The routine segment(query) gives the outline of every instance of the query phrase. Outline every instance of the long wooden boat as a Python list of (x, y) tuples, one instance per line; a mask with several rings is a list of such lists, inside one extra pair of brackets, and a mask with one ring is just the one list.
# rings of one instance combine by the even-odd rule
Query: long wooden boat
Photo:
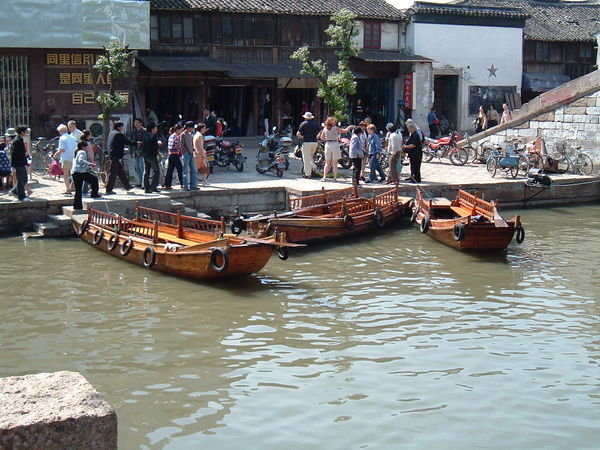
[(274, 232), (284, 232), (288, 241), (296, 243), (306, 243), (342, 237), (346, 236), (363, 234), (371, 229), (382, 228), (401, 217), (409, 210), (408, 205), (412, 197), (398, 197), (398, 186), (371, 198), (366, 198), (359, 195), (358, 187), (352, 187), (328, 192), (324, 190), (319, 194), (295, 198), (290, 198), (288, 212), (237, 218), (233, 223), (232, 232), (238, 233), (245, 229), (249, 235), (256, 238), (263, 238)]
[(418, 224), (420, 231), (427, 234), (436, 240), (457, 249), (467, 251), (501, 251), (507, 247), (516, 233), (516, 241), (521, 244), (526, 236), (518, 215), (506, 221), (498, 212), (498, 203), (485, 201), (460, 189), (455, 199), (451, 201), (443, 197), (425, 199), (421, 188), (417, 188), (417, 195), (411, 220)]
[(267, 263), (276, 249), (282, 259), (287, 259), (287, 248), (293, 245), (285, 242), (285, 235), (269, 236), (264, 239), (241, 238), (225, 233), (225, 220), (218, 221), (197, 218), (141, 207), (136, 207), (136, 219), (130, 220), (119, 215), (107, 213), (89, 208), (87, 218), (81, 223), (74, 222), (75, 231), (82, 240), (95, 247), (118, 258), (155, 270), (183, 277), (198, 279), (210, 279), (255, 273), (262, 269)]

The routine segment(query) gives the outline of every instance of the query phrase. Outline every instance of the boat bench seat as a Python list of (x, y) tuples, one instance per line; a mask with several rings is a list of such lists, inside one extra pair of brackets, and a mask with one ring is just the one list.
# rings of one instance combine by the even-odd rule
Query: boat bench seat
[(461, 217), (470, 216), (472, 211), (468, 209), (461, 207), (456, 207), (454, 206), (450, 208), (450, 209), (459, 216)]
[(431, 204), (435, 206), (451, 206), (451, 201), (448, 199), (444, 197), (435, 197), (431, 199)]
[(162, 232), (158, 232), (158, 237), (159, 239), (179, 244), (188, 246), (195, 245), (198, 243), (196, 242), (182, 238), (178, 238), (178, 237), (171, 234)]

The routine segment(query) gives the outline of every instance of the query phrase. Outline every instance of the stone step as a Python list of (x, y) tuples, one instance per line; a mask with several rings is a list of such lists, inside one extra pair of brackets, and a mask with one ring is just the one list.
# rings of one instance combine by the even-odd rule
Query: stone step
[(54, 237), (59, 236), (59, 226), (53, 223), (49, 222), (34, 222), (33, 225), (34, 231), (41, 234), (45, 237)]
[(48, 215), (48, 221), (57, 225), (62, 228), (63, 227), (70, 227), (72, 223), (72, 219), (70, 215), (62, 214), (58, 215)]

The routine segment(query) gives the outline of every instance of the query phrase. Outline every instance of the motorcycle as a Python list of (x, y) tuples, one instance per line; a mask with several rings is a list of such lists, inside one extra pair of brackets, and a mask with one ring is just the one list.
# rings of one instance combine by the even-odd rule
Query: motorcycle
[(259, 147), (257, 155), (257, 160), (256, 169), (258, 173), (263, 174), (271, 170), (275, 171), (278, 177), (282, 176), (284, 171), (289, 169), (289, 150), (293, 140), (289, 137), (283, 136), (277, 139), (276, 127), (273, 127), (272, 133), (268, 135), (259, 143)]
[(430, 162), (435, 157), (441, 160), (441, 158), (448, 158), (453, 165), (460, 166), (464, 165), (467, 162), (469, 155), (467, 150), (456, 147), (456, 142), (460, 140), (463, 137), (455, 131), (448, 136), (437, 139), (425, 138), (425, 145), (423, 148), (423, 162)]
[(216, 141), (216, 148), (214, 154), (216, 166), (229, 168), (232, 163), (239, 172), (243, 171), (246, 158), (243, 154), (243, 147), (238, 141), (234, 142), (231, 142), (220, 137), (218, 137)]
[[(350, 139), (342, 137), (339, 141), (341, 157), (338, 161), (338, 163), (342, 168), (347, 169), (351, 168), (352, 162), (349, 156), (349, 149)], [(317, 173), (322, 173), (325, 162), (324, 145), (324, 141), (318, 141), (317, 149), (313, 155), (313, 164)]]

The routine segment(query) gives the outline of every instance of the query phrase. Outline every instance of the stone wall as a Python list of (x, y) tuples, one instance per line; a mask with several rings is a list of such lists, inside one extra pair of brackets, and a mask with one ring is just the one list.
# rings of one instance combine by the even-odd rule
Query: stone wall
[(545, 139), (547, 151), (551, 153), (555, 151), (556, 144), (566, 142), (568, 146), (581, 146), (581, 150), (589, 154), (594, 162), (594, 173), (598, 173), (600, 169), (600, 91), (599, 91), (561, 106), (554, 110), (540, 115), (516, 127), (498, 132), (490, 137), (490, 142), (501, 143), (510, 138), (520, 138), (526, 142), (533, 141), (537, 136)]

